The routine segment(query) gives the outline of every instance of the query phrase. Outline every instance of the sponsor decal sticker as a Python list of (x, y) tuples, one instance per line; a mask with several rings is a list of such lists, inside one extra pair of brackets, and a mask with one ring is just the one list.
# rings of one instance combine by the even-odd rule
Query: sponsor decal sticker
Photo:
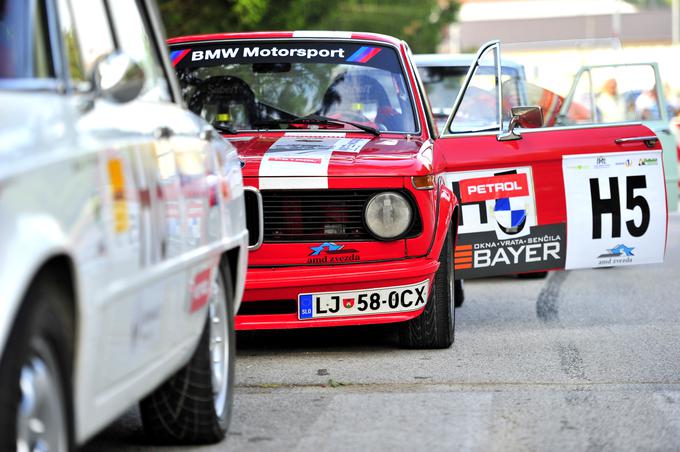
[(531, 169), (527, 167), (499, 169), (453, 173), (447, 174), (447, 180), (461, 204), (461, 214), (459, 218), (459, 235), (482, 232), (494, 232), (497, 239), (505, 239), (521, 237), (530, 234), (530, 228), (536, 225), (536, 213), (531, 175)]
[(177, 66), (177, 65), (186, 55), (190, 53), (191, 49), (182, 49), (180, 50), (171, 51), (170, 53), (170, 57), (172, 64), (173, 67)]
[(331, 242), (325, 242), (317, 246), (311, 246), (307, 261), (308, 264), (327, 264), (347, 262), (360, 262), (360, 257), (359, 252), (355, 249), (345, 248), (345, 245), (341, 245)]
[(560, 224), (548, 225), (531, 227), (528, 235), (522, 237), (507, 239), (499, 239), (494, 232), (487, 232), (471, 233), (459, 236), (454, 253), (454, 258), (456, 277), (465, 278), (471, 278), (545, 270), (564, 267), (565, 258), (565, 224)]
[(634, 248), (628, 247), (622, 244), (618, 244), (615, 248), (609, 249), (607, 254), (600, 255), (599, 258), (608, 257), (617, 257), (623, 254), (627, 256), (634, 256), (633, 252)]
[[(604, 156), (590, 155), (563, 156), (563, 172), (567, 214), (567, 237), (568, 235), (565, 269), (652, 263), (661, 262), (664, 256), (667, 217), (664, 175), (660, 164), (661, 150), (612, 153)], [(578, 167), (586, 168), (578, 171)]]
[(366, 46), (359, 43), (337, 42), (323, 42), (293, 40), (280, 42), (244, 41), (219, 44), (193, 44), (191, 48), (177, 49), (172, 51), (170, 55), (173, 65), (179, 69), (190, 67), (195, 67), (225, 64), (284, 63), (310, 63), (363, 65), (383, 69), (395, 73), (401, 72), (401, 68), (395, 51), (381, 46)]
[(126, 184), (122, 159), (118, 158), (110, 158), (107, 163), (107, 167), (109, 178), (111, 192), (113, 200), (113, 219), (114, 231), (119, 234), (125, 232), (130, 228), (129, 211), (127, 203), (126, 188)]
[(522, 196), (529, 196), (527, 174), (509, 174), (490, 177), (468, 179), (460, 181), (461, 201), (467, 203)]
[(348, 62), (352, 62), (365, 63), (367, 62), (379, 53), (381, 49), (377, 47), (362, 46), (347, 59)]
[(260, 189), (291, 189), (328, 188), (328, 168), (333, 152), (358, 153), (371, 140), (354, 138), (318, 136), (290, 136), (280, 137), (267, 151), (263, 157), (259, 169)]
[(639, 167), (640, 166), (649, 165), (657, 165), (658, 163), (658, 159), (656, 158), (640, 158), (638, 162)]
[(211, 287), (210, 279), (211, 271), (210, 267), (198, 273), (194, 278), (190, 292), (191, 294), (191, 299), (189, 312), (193, 313), (197, 311), (207, 304), (209, 298)]
[(318, 164), (322, 164), (322, 158), (298, 157), (270, 157), (269, 160), (271, 162), (292, 162), (301, 163)]

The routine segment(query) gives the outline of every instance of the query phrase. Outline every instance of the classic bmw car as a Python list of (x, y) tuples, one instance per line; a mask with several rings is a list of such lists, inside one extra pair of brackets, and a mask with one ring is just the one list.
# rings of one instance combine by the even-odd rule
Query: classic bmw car
[(215, 442), (225, 437), (232, 408), (234, 359), (233, 317), (242, 297), (248, 253), (242, 178), (237, 153), (210, 125), (183, 107), (175, 76), (167, 56), (157, 14), (151, 2), (132, 0), (73, 0), (54, 2), (7, 0), (0, 10), (0, 226), (0, 451), (66, 451), (75, 449), (138, 401), (146, 433), (156, 442)]
[(171, 55), (188, 107), (208, 120), (236, 146), (243, 165), (248, 228), (251, 233), (249, 265), (243, 304), (236, 318), (237, 329), (245, 330), (395, 323), (404, 347), (441, 348), (453, 344), (456, 302), (463, 296), (460, 279), (558, 269), (623, 265), (662, 261), (665, 247), (666, 213), (661, 150), (657, 137), (640, 123), (613, 126), (587, 125), (544, 127), (540, 107), (502, 103), (500, 44), (494, 41), (481, 48), (456, 100), (451, 98), (452, 114), (439, 137), (407, 44), (391, 37), (363, 32), (290, 32), (233, 33), (171, 38)]

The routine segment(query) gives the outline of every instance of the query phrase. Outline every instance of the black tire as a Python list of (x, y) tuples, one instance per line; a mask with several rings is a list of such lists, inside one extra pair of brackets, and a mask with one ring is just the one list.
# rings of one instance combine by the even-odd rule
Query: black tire
[(210, 309), (196, 350), (187, 364), (152, 393), (140, 402), (140, 410), (145, 432), (155, 442), (170, 444), (209, 444), (221, 441), (227, 433), (232, 411), (234, 371), (235, 343), (232, 297), (233, 292), (228, 269), (220, 269), (217, 276), (222, 282), (226, 305), (226, 323), (227, 355), (228, 359), (226, 396), (220, 414), (216, 408), (211, 369), (210, 342)]
[(462, 306), (465, 298), (464, 291), (464, 280), (460, 279), (456, 279), (454, 282), (454, 305), (456, 309)]
[(450, 233), (446, 237), (439, 260), (440, 265), (435, 275), (431, 293), (425, 308), (419, 316), (406, 322), (399, 324), (399, 339), (402, 347), (413, 349), (441, 349), (450, 347), (454, 341), (455, 319), (455, 302), (453, 298), (455, 294), (453, 270), (453, 240)]
[(517, 278), (520, 279), (543, 279), (547, 277), (548, 273), (547, 271), (539, 271), (541, 272), (523, 273), (517, 274)]
[[(41, 369), (40, 379), (49, 383), (40, 387), (52, 389), (46, 392), (55, 404), (46, 404), (44, 399), (32, 398), (41, 401), (42, 410), (38, 414), (46, 417), (38, 417), (48, 429), (57, 432), (58, 439), (45, 445), (52, 450), (74, 450), (72, 395), (71, 381), (72, 375), (74, 328), (72, 311), (68, 296), (61, 286), (51, 280), (46, 279), (37, 283), (30, 289), (22, 303), (7, 341), (0, 362), (0, 451), (13, 451), (17, 446), (18, 428), (21, 416), (19, 409), (23, 397), (20, 382), (22, 378), (22, 370)], [(52, 423), (48, 422), (50, 414), (61, 418)], [(56, 436), (51, 436), (49, 431), (45, 436), (54, 440)], [(45, 414), (45, 405), (50, 407), (49, 413)], [(29, 450), (33, 450), (34, 444), (29, 444)], [(33, 367), (37, 362), (40, 367)]]

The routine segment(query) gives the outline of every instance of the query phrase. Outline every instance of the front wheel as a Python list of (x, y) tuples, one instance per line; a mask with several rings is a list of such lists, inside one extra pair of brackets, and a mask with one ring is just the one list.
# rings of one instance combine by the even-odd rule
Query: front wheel
[(421, 349), (440, 349), (450, 347), (454, 341), (455, 319), (455, 293), (453, 269), (453, 238), (451, 232), (446, 237), (439, 259), (440, 265), (436, 273), (428, 301), (421, 315), (399, 325), (399, 335), (400, 343), (404, 348)]
[(18, 314), (0, 362), (0, 450), (34, 451), (43, 450), (66, 452), (73, 448), (71, 397), (70, 382), (73, 342), (73, 324), (67, 296), (59, 285), (44, 280), (30, 290)]
[(179, 371), (140, 403), (140, 410), (144, 427), (147, 434), (157, 441), (165, 443), (203, 444), (218, 442), (225, 437), (230, 422), (233, 394), (235, 348), (232, 294), (231, 283), (228, 271), (223, 271), (218, 267), (214, 278), (207, 319), (197, 348), (188, 364)]

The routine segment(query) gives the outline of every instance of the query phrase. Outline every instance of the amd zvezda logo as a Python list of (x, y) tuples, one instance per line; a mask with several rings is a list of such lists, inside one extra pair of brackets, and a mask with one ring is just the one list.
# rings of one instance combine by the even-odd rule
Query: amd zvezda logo
[(307, 264), (322, 264), (339, 263), (360, 262), (360, 257), (358, 251), (354, 249), (347, 248), (343, 245), (339, 245), (332, 242), (325, 242), (317, 246), (310, 247), (311, 251), (307, 260)]

